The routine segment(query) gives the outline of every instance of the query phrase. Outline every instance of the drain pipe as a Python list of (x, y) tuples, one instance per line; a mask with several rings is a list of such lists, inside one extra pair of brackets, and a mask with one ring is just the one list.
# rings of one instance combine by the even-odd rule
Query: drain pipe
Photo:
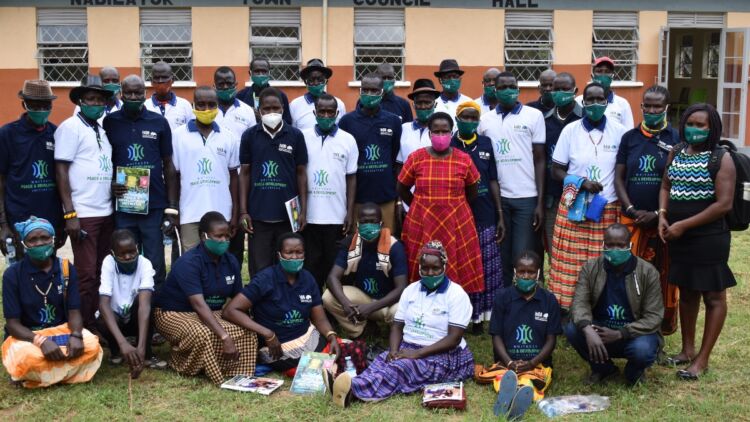
[(321, 58), (324, 64), (328, 65), (327, 55), (328, 23), (328, 0), (323, 0), (322, 9), (322, 28), (323, 26), (322, 35)]

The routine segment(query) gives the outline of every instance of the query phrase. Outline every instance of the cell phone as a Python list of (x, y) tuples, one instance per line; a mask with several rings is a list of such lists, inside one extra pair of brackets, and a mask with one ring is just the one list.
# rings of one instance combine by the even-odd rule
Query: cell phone
[(83, 240), (87, 238), (88, 234), (85, 230), (81, 229), (80, 231), (79, 240)]
[(51, 336), (46, 337), (50, 340), (54, 341), (56, 345), (61, 346), (67, 346), (69, 342), (69, 334), (65, 334), (61, 335)]

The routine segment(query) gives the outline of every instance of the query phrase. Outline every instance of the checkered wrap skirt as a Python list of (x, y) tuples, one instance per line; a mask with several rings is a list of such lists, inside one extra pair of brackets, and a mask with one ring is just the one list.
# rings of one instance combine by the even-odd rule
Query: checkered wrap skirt
[(154, 321), (156, 330), (164, 336), (171, 344), (171, 350), (169, 360), (170, 367), (182, 375), (194, 376), (203, 371), (213, 384), (221, 384), (225, 379), (238, 375), (253, 375), (255, 370), (257, 349), (257, 340), (256, 333), (244, 329), (221, 318), (221, 311), (214, 311), (213, 315), (226, 332), (231, 336), (239, 353), (239, 361), (227, 361), (223, 356), (223, 343), (220, 338), (209, 329), (195, 312), (180, 312), (164, 311), (157, 307), (154, 311)]

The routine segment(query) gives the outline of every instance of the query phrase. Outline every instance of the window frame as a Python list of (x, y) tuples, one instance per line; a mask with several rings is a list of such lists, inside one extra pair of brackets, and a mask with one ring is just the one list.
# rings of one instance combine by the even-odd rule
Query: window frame
[[(637, 82), (637, 68), (640, 60), (639, 51), (640, 42), (639, 15), (637, 11), (614, 12), (599, 12), (595, 11), (592, 26), (592, 62), (603, 56), (607, 56), (614, 60), (616, 64), (615, 74), (612, 80), (618, 82)], [(632, 35), (630, 39), (617, 39), (603, 35), (607, 31), (628, 32)], [(623, 59), (619, 52), (629, 55), (631, 59)], [(623, 77), (623, 73), (629, 74), (629, 78)], [(617, 20), (619, 14), (622, 18)]]
[[(36, 12), (36, 27), (37, 33), (35, 58), (38, 63), (39, 78), (54, 84), (66, 85), (79, 84), (88, 72), (89, 66), (88, 30), (87, 17), (87, 12), (85, 8), (64, 9), (56, 8), (38, 8)], [(61, 28), (80, 27), (83, 31), (83, 39), (63, 39), (59, 40), (45, 39), (48, 35), (43, 28), (56, 28), (57, 34), (62, 34)], [(49, 52), (64, 52), (66, 51), (78, 51), (76, 55), (48, 55)], [(51, 77), (55, 74), (61, 75), (67, 72), (71, 77), (63, 78)], [(58, 61), (58, 63), (44, 63), (48, 61)], [(55, 17), (49, 16), (56, 13), (61, 15)], [(67, 59), (71, 63), (64, 63)], [(70, 71), (69, 68), (77, 68)]]
[[(353, 81), (359, 81), (367, 74), (374, 71), (381, 63), (391, 63), (395, 70), (397, 83), (403, 83), (406, 79), (406, 32), (405, 9), (386, 9), (391, 15), (386, 17), (382, 20), (378, 19), (375, 13), (384, 11), (370, 8), (354, 8), (353, 67)], [(389, 39), (369, 40), (358, 39), (366, 29), (400, 27), (401, 36)], [(357, 54), (368, 49), (374, 52), (378, 50), (385, 51), (391, 50), (398, 53), (381, 55), (373, 54)]]
[[(194, 83), (193, 41), (192, 34), (192, 9), (171, 9), (171, 13), (177, 10), (183, 11), (181, 15), (172, 14), (171, 18), (180, 17), (186, 17), (187, 21), (178, 22), (166, 20), (162, 23), (156, 22), (164, 11), (157, 9), (141, 9), (139, 17), (139, 58), (141, 66), (141, 75), (147, 84), (151, 84), (151, 67), (157, 62), (162, 60), (170, 64), (174, 74), (173, 83)], [(149, 32), (153, 30), (164, 33), (168, 30), (174, 30), (176, 36), (178, 27), (182, 27), (182, 32), (188, 34), (189, 41), (177, 38), (171, 39), (160, 39)], [(184, 54), (174, 54), (168, 55), (154, 54), (154, 52), (178, 51), (185, 50)], [(144, 14), (154, 14), (146, 17), (147, 22), (144, 23)]]
[[(554, 63), (554, 46), (555, 42), (554, 27), (554, 19), (551, 11), (515, 11), (506, 13), (504, 25), (504, 46), (503, 53), (505, 69), (512, 72), (520, 83), (536, 83), (544, 70), (551, 69)], [(547, 52), (547, 59), (537, 57), (523, 58), (512, 58), (512, 52), (534, 52)], [(546, 36), (541, 36), (536, 39), (530, 38), (531, 34), (524, 37), (518, 35), (524, 31), (535, 31), (546, 32)], [(547, 25), (540, 25), (543, 21), (548, 21)]]
[[(255, 57), (253, 49), (296, 48), (296, 60), (278, 60), (268, 55), (258, 54), (268, 59), (271, 66), (271, 82), (297, 82), (301, 81), (299, 73), (302, 67), (302, 35), (301, 8), (266, 9), (250, 8), (250, 14), (249, 35), (248, 44), (250, 61)], [(253, 36), (253, 28), (296, 28), (296, 38), (288, 37)], [(261, 18), (255, 17), (257, 21), (265, 18), (266, 22), (252, 24), (255, 13), (268, 15)], [(293, 12), (281, 19), (273, 16), (274, 13), (278, 14), (290, 11)], [(292, 71), (292, 77), (279, 78), (278, 76), (286, 74)]]

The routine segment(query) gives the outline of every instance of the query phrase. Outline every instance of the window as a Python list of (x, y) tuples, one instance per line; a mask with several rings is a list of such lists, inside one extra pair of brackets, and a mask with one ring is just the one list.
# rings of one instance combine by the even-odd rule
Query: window
[(505, 68), (514, 74), (519, 81), (538, 81), (540, 74), (545, 70), (551, 67), (553, 60), (553, 11), (534, 12), (528, 11), (505, 11)]
[[(52, 82), (79, 82), (86, 76), (88, 69), (87, 18), (86, 9), (37, 9), (37, 58), (39, 62), (40, 78)], [(9, 38), (8, 42), (13, 42)]]
[(676, 50), (675, 67), (675, 78), (692, 78), (693, 58), (693, 35), (683, 35), (680, 39), (677, 51)]
[(279, 81), (296, 81), (300, 79), (299, 73), (301, 64), (301, 39), (300, 35), (301, 25), (300, 9), (256, 9), (250, 10), (250, 58), (263, 57), (268, 59), (271, 65), (271, 79)]
[(151, 81), (151, 70), (154, 63), (164, 61), (171, 65), (174, 76), (174, 81), (189, 81), (193, 80), (191, 13), (190, 9), (156, 9), (140, 8), (140, 17), (141, 64), (144, 80)]
[(621, 81), (635, 81), (638, 61), (638, 47), (639, 43), (638, 12), (599, 12), (595, 11), (593, 19), (592, 44), (592, 51), (593, 59), (604, 56), (610, 57), (616, 64), (614, 80)]
[(355, 80), (360, 80), (369, 73), (376, 71), (378, 64), (389, 63), (394, 66), (397, 80), (404, 80), (405, 19), (403, 9), (354, 9), (354, 56), (355, 60), (354, 73)]
[(720, 28), (724, 26), (725, 16), (723, 13), (707, 13), (685, 12), (676, 12), (668, 11), (668, 27), (688, 27), (692, 28), (701, 27), (716, 27)]
[(712, 32), (706, 35), (703, 56), (703, 78), (714, 79), (718, 78), (719, 68), (720, 32)]

